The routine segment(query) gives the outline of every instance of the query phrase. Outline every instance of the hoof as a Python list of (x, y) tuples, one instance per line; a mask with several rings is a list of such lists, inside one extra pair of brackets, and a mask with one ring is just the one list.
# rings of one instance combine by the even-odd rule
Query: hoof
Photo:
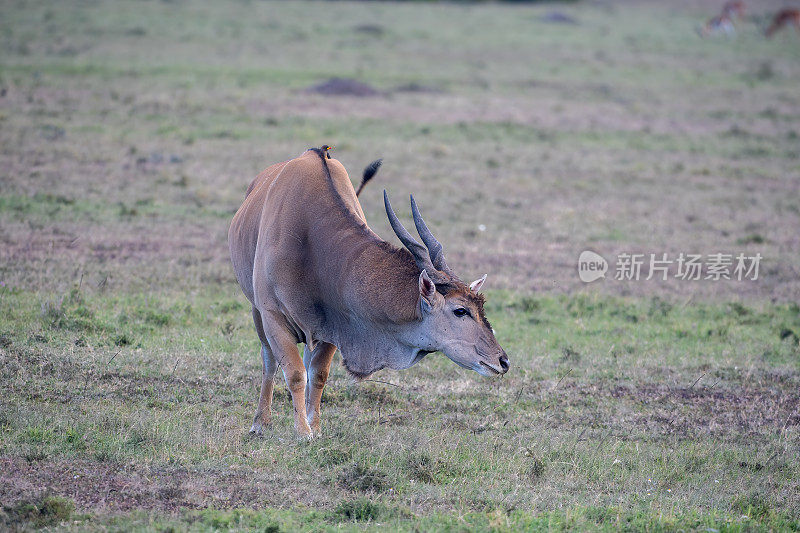
[(314, 439), (316, 434), (307, 426), (303, 428), (296, 428), (297, 433), (297, 437), (299, 441), (310, 441)]
[(321, 426), (319, 417), (314, 417), (307, 419), (310, 428), (314, 438), (321, 437), (321, 430), (320, 426)]
[(255, 422), (251, 427), (249, 431), (250, 435), (257, 437), (264, 437), (264, 430), (266, 425), (260, 422)]

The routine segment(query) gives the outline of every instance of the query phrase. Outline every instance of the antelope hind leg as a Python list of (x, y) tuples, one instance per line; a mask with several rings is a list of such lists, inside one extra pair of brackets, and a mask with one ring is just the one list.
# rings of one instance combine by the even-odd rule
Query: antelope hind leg
[(307, 380), (305, 397), (306, 401), (306, 418), (314, 436), (320, 436), (320, 420), (321, 398), (328, 376), (333, 357), (337, 347), (328, 343), (321, 342), (309, 353), (307, 346), (304, 350), (304, 361), (307, 371)]
[(275, 374), (277, 369), (277, 363), (268, 343), (264, 333), (261, 315), (257, 309), (253, 307), (253, 316), (256, 331), (262, 344), (261, 350), (262, 364), (263, 362), (262, 377), (258, 406), (249, 432), (257, 436), (262, 436), (265, 428), (271, 424), (271, 406), (273, 395)]
[(266, 313), (262, 313), (264, 331), (270, 348), (278, 364), (283, 370), (285, 381), (291, 395), (294, 412), (295, 429), (300, 438), (311, 439), (313, 435), (306, 419), (305, 397), (306, 373), (296, 342), (294, 335), (284, 326), (285, 322), (281, 314), (275, 313), (271, 316)]

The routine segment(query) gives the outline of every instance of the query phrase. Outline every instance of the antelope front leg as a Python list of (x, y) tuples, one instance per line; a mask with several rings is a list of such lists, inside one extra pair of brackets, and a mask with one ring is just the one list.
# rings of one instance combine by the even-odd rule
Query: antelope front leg
[(309, 354), (307, 346), (304, 350), (304, 363), (307, 369), (306, 400), (306, 418), (315, 436), (320, 435), (320, 425), (321, 397), (328, 377), (331, 363), (337, 347), (331, 344), (320, 342)]

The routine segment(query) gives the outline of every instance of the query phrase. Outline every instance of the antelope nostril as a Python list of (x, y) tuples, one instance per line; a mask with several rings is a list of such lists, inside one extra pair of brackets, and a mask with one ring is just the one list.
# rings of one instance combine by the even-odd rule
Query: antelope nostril
[(503, 372), (507, 372), (509, 368), (509, 361), (506, 355), (504, 355), (499, 358), (499, 363), (503, 371)]

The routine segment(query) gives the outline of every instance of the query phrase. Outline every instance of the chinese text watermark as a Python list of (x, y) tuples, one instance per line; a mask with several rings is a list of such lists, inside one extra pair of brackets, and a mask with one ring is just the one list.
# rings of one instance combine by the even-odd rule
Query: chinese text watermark
[[(613, 279), (619, 281), (660, 280), (665, 281), (671, 278), (688, 281), (706, 280), (715, 281), (721, 280), (754, 281), (758, 280), (760, 263), (762, 258), (760, 252), (753, 255), (727, 253), (697, 254), (681, 252), (677, 254), (659, 253), (619, 253), (613, 266)], [(582, 282), (589, 283), (605, 277), (610, 268), (605, 258), (595, 252), (587, 250), (581, 253), (578, 260), (578, 274)]]

